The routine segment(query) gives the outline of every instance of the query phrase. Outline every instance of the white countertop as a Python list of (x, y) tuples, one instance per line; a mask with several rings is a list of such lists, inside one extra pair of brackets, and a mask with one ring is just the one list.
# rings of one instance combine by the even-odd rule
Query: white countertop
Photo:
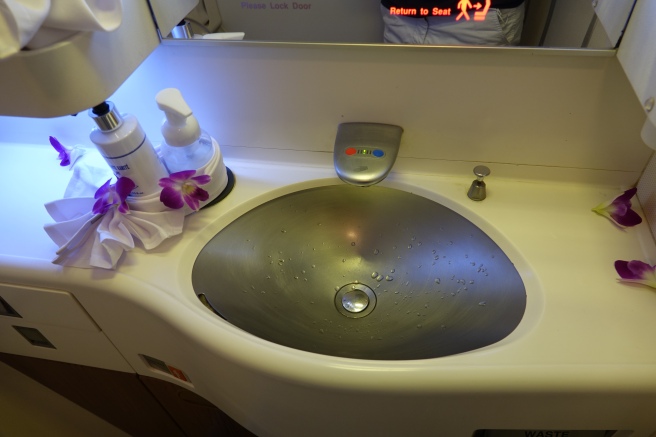
[[(197, 391), (253, 430), (272, 435), (292, 435), (310, 423), (286, 423), (284, 405), (275, 405), (279, 396), (301, 409), (305, 392), (321, 390), (348, 392), (354, 403), (358, 392), (375, 406), (370, 393), (393, 393), (396, 397), (436, 393), (558, 393), (572, 397), (593, 393), (647, 394), (652, 405), (656, 396), (656, 290), (618, 282), (613, 263), (618, 259), (656, 262), (656, 247), (646, 223), (622, 231), (590, 209), (629, 188), (619, 185), (610, 171), (606, 179), (598, 172), (593, 180), (577, 169), (538, 169), (539, 178), (518, 178), (510, 165), (489, 163), (488, 199), (475, 203), (466, 197), (475, 163), (422, 162), (404, 158), (381, 185), (414, 192), (442, 203), (481, 227), (507, 254), (521, 274), (527, 290), (527, 311), (518, 328), (509, 337), (489, 347), (454, 356), (417, 361), (371, 361), (322, 356), (271, 344), (235, 328), (207, 311), (197, 300), (191, 285), (191, 270), (196, 256), (207, 241), (228, 223), (255, 206), (280, 195), (308, 187), (341, 183), (332, 169), (332, 156), (327, 153), (223, 148), (225, 164), (236, 174), (236, 189), (219, 204), (187, 217), (183, 235), (170, 239), (149, 253), (139, 248), (126, 254), (115, 271), (63, 268), (50, 263), (57, 248), (42, 229), (50, 219), (42, 204), (61, 197), (72, 173), (58, 166), (55, 153), (42, 145), (0, 144), (0, 180), (4, 187), (0, 253), (0, 282), (22, 284), (71, 291), (139, 374), (149, 369), (135, 356), (141, 352), (172, 361), (189, 375)], [(312, 396), (315, 401), (328, 409), (338, 398)], [(211, 383), (218, 368), (232, 377)], [(258, 422), (251, 422), (251, 409), (258, 409)], [(173, 352), (169, 344), (177, 340), (181, 342)], [(393, 426), (381, 419), (380, 429)], [(305, 411), (311, 423), (315, 412)], [(431, 163), (440, 173), (430, 174)], [(166, 338), (157, 338), (159, 332), (168, 332)], [(564, 174), (569, 182), (555, 181)]]

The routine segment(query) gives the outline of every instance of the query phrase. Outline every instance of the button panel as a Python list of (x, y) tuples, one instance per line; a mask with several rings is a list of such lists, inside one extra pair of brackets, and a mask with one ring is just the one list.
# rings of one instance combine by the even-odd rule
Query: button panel
[(349, 148), (344, 149), (344, 153), (349, 156), (357, 155), (360, 156), (372, 156), (377, 158), (381, 158), (385, 156), (385, 152), (380, 149), (364, 148), (347, 147)]

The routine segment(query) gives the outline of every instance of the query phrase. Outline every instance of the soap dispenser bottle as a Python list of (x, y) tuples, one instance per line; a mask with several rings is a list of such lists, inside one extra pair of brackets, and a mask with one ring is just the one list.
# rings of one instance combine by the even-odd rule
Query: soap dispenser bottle
[(135, 188), (131, 191), (130, 196), (139, 197), (149, 196), (161, 190), (158, 183), (160, 178), (168, 177), (168, 172), (160, 160), (155, 150), (135, 116), (130, 114), (119, 114), (112, 102), (106, 101), (89, 110), (89, 114), (97, 124), (90, 134), (90, 138), (117, 177), (129, 177), (135, 184)]
[(163, 162), (170, 173), (186, 170), (198, 170), (205, 166), (212, 158), (214, 154), (214, 148), (211, 136), (201, 129), (197, 120), (192, 111), (185, 101), (180, 91), (175, 88), (168, 88), (159, 92), (156, 96), (157, 105), (165, 114), (165, 118), (162, 124), (161, 130), (164, 140), (160, 148), (160, 152)]

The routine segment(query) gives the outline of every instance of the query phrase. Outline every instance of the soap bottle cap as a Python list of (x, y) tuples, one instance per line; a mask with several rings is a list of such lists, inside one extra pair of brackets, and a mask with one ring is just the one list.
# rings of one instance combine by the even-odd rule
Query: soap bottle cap
[(119, 127), (123, 121), (113, 103), (109, 101), (105, 101), (89, 109), (88, 113), (98, 126), (101, 131), (111, 131)]
[(159, 92), (156, 96), (156, 101), (159, 108), (165, 113), (166, 117), (162, 124), (161, 131), (168, 146), (181, 147), (192, 144), (198, 140), (201, 134), (201, 130), (198, 122), (192, 111), (183, 98), (181, 92), (175, 88), (167, 88)]

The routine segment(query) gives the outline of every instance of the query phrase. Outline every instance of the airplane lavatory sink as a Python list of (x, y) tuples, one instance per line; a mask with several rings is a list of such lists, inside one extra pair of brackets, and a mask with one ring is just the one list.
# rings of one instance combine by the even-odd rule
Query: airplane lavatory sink
[(510, 260), (495, 242), (470, 221), (445, 206), (416, 194), (380, 186), (362, 188), (349, 185), (333, 185), (302, 190), (272, 200), (249, 211), (224, 228), (207, 243), (196, 260), (192, 273), (193, 290), (205, 304), (226, 321), (260, 338), (295, 349), (340, 357), (380, 360), (408, 360), (434, 358), (466, 352), (494, 344), (509, 335), (521, 322), (526, 306), (526, 292), (521, 277)]

